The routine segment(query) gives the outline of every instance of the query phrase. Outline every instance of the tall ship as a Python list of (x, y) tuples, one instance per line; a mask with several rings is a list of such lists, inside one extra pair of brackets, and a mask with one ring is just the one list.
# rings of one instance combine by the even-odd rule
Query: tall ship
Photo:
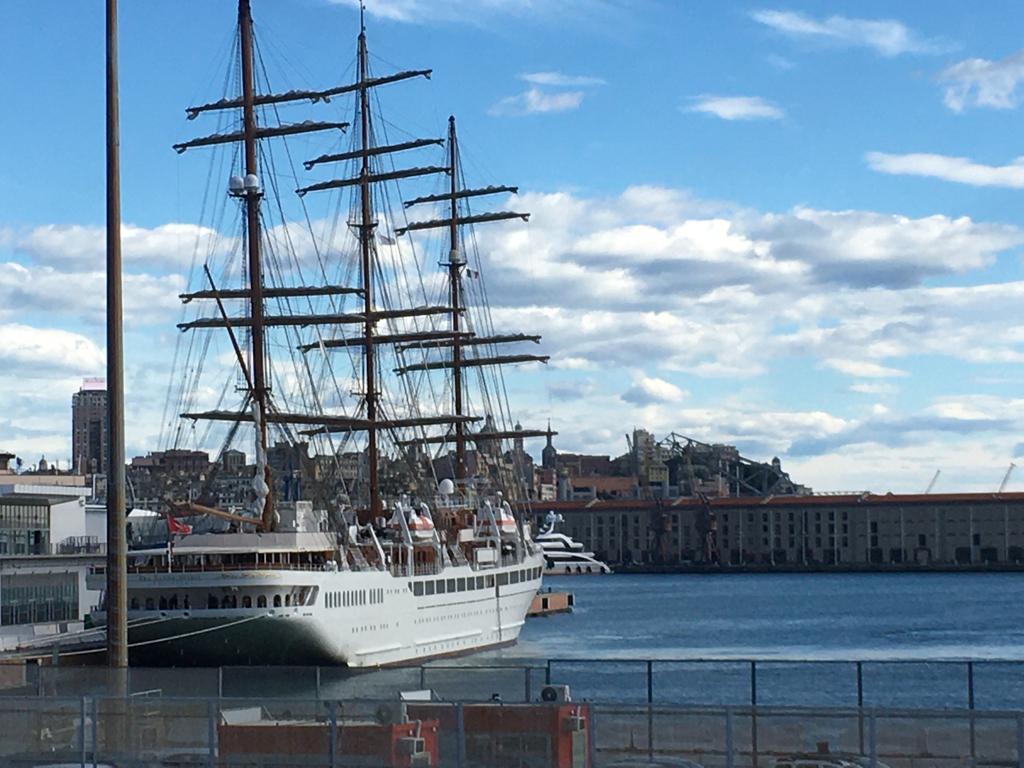
[[(213, 155), (201, 232), (187, 289), (170, 393), (165, 445), (179, 448), (218, 445), (221, 458), (250, 449), (254, 460), (242, 504), (224, 504), (217, 491), (220, 460), (196, 480), (189, 498), (165, 498), (168, 542), (129, 551), (128, 626), (131, 663), (168, 665), (291, 664), (397, 665), (515, 643), (542, 577), (545, 558), (528, 525), (526, 469), (517, 465), (523, 439), (547, 434), (522, 428), (509, 414), (503, 370), (511, 364), (547, 362), (547, 356), (520, 351), (539, 336), (494, 329), (480, 265), (475, 228), (498, 221), (511, 228), (529, 213), (470, 207), (499, 197), (516, 202), (515, 186), (470, 187), (465, 183), (454, 116), (444, 136), (423, 138), (403, 133), (381, 115), (382, 90), (432, 75), (430, 69), (373, 72), (363, 11), (351, 81), (338, 87), (276, 91), (268, 85), (265, 56), (254, 33), (250, 0), (239, 0), (237, 33), (221, 99), (186, 109), (188, 119), (216, 121), (215, 132), (174, 145), (179, 154), (206, 147)], [(271, 454), (284, 448), (318, 465), (312, 481), (275, 469)], [(339, 112), (322, 120), (285, 121), (284, 114), (297, 108)], [(322, 140), (329, 150), (295, 167), (292, 157)], [(429, 153), (437, 158), (413, 165), (403, 159)]]

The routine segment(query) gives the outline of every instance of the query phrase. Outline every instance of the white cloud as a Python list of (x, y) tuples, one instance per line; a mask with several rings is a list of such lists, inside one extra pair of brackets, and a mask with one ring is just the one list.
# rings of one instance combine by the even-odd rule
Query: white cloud
[(18, 323), (0, 324), (0, 338), (4, 339), (0, 347), (0, 371), (7, 376), (24, 376), (27, 372), (37, 376), (44, 372), (50, 372), (54, 375), (93, 375), (105, 369), (105, 357), (102, 351), (88, 338), (80, 334), (58, 329), (44, 329)]
[(886, 57), (909, 53), (931, 53), (942, 50), (943, 46), (936, 42), (924, 39), (897, 20), (887, 19), (876, 20), (851, 18), (835, 15), (819, 20), (798, 12), (775, 10), (759, 10), (751, 14), (753, 19), (789, 37), (811, 40), (848, 47), (867, 47)]
[(621, 395), (622, 400), (637, 405), (645, 406), (654, 403), (674, 403), (683, 400), (687, 394), (684, 390), (663, 379), (640, 374), (636, 376), (631, 387)]
[(696, 103), (687, 110), (708, 114), (727, 120), (781, 119), (786, 115), (781, 108), (760, 97), (732, 96), (717, 96), (710, 95), (699, 97)]
[(488, 111), (492, 116), (518, 116), (534, 114), (543, 114), (570, 111), (577, 109), (582, 103), (584, 96), (583, 91), (564, 91), (549, 93), (536, 88), (531, 88), (516, 95), (503, 98), (493, 105)]
[[(122, 224), (122, 252), (126, 267), (141, 266), (179, 271), (191, 263), (195, 252), (200, 254), (199, 262), (214, 246), (224, 250), (234, 247), (231, 238), (223, 238), (210, 229), (189, 224), (170, 223), (152, 228), (139, 227), (129, 224)], [(40, 264), (81, 270), (102, 269), (105, 263), (106, 243), (106, 227), (73, 225), (47, 225), (35, 228), (14, 238), (13, 248), (31, 256)]]
[(557, 87), (581, 87), (605, 85), (606, 81), (600, 77), (588, 76), (570, 75), (554, 71), (527, 73), (520, 75), (520, 79), (533, 85)]
[(961, 112), (967, 107), (985, 107), (997, 109), (1010, 109), (1016, 107), (1019, 101), (1018, 87), (1024, 79), (1024, 49), (997, 61), (975, 58), (963, 60), (943, 70), (938, 76), (939, 82), (945, 83), (944, 102), (952, 111)]
[[(14, 262), (0, 263), (0, 318), (14, 319), (26, 314), (40, 313), (59, 318), (64, 322), (80, 322), (98, 324), (104, 322), (106, 301), (106, 280), (104, 271), (75, 272), (44, 266), (25, 266)], [(133, 325), (167, 323), (180, 306), (178, 294), (184, 287), (184, 280), (178, 275), (159, 276), (146, 274), (124, 274), (123, 279), (125, 320)]]
[(858, 382), (850, 386), (849, 390), (856, 393), (874, 395), (884, 395), (895, 394), (899, 389), (891, 384), (883, 383), (878, 383)]
[(995, 166), (976, 163), (967, 158), (924, 153), (898, 154), (891, 154), (879, 152), (867, 152), (865, 157), (871, 170), (896, 175), (911, 175), (935, 178), (975, 186), (988, 186), (1014, 188), (1024, 188), (1024, 157), (1016, 158), (1009, 165)]
[(908, 375), (907, 371), (883, 366), (876, 363), (860, 360), (852, 360), (832, 358), (823, 361), (826, 366), (850, 376), (862, 378), (882, 378), (903, 377)]

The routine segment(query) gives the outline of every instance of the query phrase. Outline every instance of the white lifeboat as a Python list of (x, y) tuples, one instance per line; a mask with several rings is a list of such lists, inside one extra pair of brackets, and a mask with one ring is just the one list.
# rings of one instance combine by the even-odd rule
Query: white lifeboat
[[(514, 536), (517, 532), (517, 526), (516, 521), (510, 510), (506, 504), (501, 504), (498, 508), (493, 510), (494, 519), (497, 524), (499, 535), (504, 536)], [(480, 535), (492, 535), (492, 529), (491, 520), (485, 516), (480, 526)]]
[(432, 521), (424, 515), (418, 514), (412, 509), (409, 516), (408, 525), (410, 533), (413, 539), (418, 540), (428, 540), (433, 538), (434, 531), (435, 527)]

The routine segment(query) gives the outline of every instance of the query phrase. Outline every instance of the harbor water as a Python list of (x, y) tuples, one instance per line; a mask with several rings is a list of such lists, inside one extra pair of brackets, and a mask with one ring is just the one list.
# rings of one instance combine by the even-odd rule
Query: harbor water
[(544, 578), (544, 587), (575, 592), (577, 606), (571, 615), (528, 621), (517, 647), (503, 654), (541, 658), (759, 658), (813, 660), (888, 659), (936, 660), (1024, 659), (1024, 573), (806, 574), (626, 575)]

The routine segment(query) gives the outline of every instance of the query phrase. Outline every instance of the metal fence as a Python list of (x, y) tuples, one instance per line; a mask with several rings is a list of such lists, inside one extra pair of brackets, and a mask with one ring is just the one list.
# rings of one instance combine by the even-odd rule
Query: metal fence
[[(498, 661), (477, 659), (368, 671), (321, 667), (130, 668), (127, 689), (132, 692), (158, 690), (165, 696), (304, 698), (318, 699), (389, 698), (404, 690), (433, 688), (444, 699), (461, 701), (489, 700), (496, 695), (506, 702), (534, 702), (544, 684), (567, 684), (576, 699), (607, 703), (736, 707), (783, 706), (842, 708), (1024, 710), (1024, 661), (802, 661), (691, 659), (508, 659)], [(0, 695), (35, 695), (55, 696), (104, 695), (111, 690), (105, 667), (29, 666), (20, 679), (0, 684)]]
[[(962, 766), (1024, 766), (1024, 715), (1018, 712), (780, 707), (704, 707), (592, 703), (570, 706), (551, 704), (434, 703), (427, 719), (411, 702), (401, 717), (429, 730), (426, 750), (431, 759), (413, 763), (384, 748), (369, 749), (359, 730), (368, 723), (384, 725), (397, 715), (396, 700), (228, 699), (140, 695), (124, 697), (6, 697), (0, 700), (0, 764), (7, 766), (67, 765), (92, 766), (318, 766), (336, 768), (430, 764), (450, 768), (614, 768), (644, 764), (715, 768), (769, 768), (813, 760), (822, 768), (842, 758), (865, 768), (958, 768)], [(263, 738), (245, 727), (265, 728)]]

